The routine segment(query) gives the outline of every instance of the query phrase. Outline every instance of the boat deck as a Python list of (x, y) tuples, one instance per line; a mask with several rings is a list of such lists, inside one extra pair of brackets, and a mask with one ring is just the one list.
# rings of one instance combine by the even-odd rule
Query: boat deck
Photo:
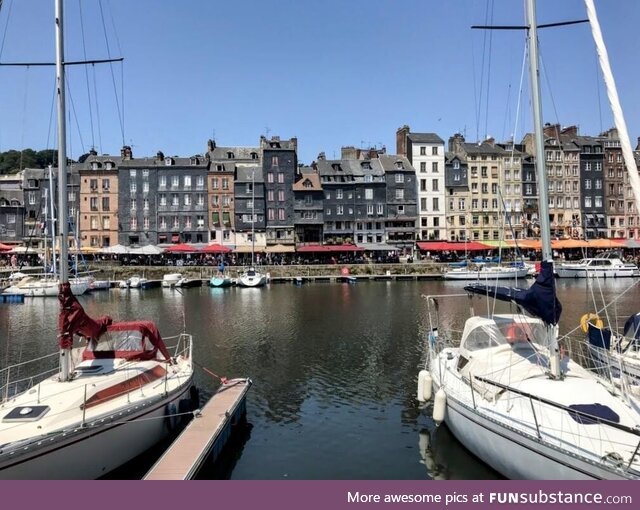
[(213, 453), (214, 458), (221, 450), (230, 435), (232, 425), (236, 423), (245, 413), (245, 397), (252, 383), (250, 379), (234, 379), (223, 385), (201, 410), (200, 414), (195, 417), (145, 476), (144, 480), (185, 480), (194, 478), (205, 460)]

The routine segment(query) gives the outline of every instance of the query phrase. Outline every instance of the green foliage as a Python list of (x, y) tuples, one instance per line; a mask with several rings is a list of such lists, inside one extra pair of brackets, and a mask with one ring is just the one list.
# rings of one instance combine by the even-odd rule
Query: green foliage
[(16, 173), (25, 168), (47, 168), (49, 164), (57, 167), (57, 150), (50, 149), (38, 151), (37, 152), (32, 149), (24, 149), (23, 151), (11, 150), (0, 153), (0, 175), (5, 174), (11, 174)]

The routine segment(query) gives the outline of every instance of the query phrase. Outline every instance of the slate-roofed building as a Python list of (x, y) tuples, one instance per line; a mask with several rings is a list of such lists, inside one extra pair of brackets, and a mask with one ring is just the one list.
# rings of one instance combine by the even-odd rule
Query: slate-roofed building
[(99, 156), (92, 150), (86, 160), (78, 166), (80, 182), (79, 193), (79, 207), (80, 215), (79, 226), (81, 234), (80, 239), (82, 247), (104, 248), (118, 244), (118, 171), (123, 159), (131, 157), (130, 148), (126, 147), (122, 151), (119, 157), (105, 155)]
[[(414, 168), (405, 156), (393, 155), (380, 155), (378, 159), (381, 163), (385, 173), (386, 187), (386, 210), (385, 226), (386, 242), (401, 249), (406, 254), (413, 253), (416, 237), (416, 223), (418, 211), (417, 200), (416, 173)], [(444, 205), (437, 201), (434, 205), (434, 212), (440, 212), (440, 206), (444, 210)]]
[(323, 238), (323, 204), (324, 194), (319, 175), (310, 167), (301, 167), (299, 179), (292, 186), (294, 201), (294, 223), (296, 244), (317, 244), (322, 242)]
[(266, 249), (265, 197), (264, 179), (261, 166), (240, 166), (236, 170), (234, 193), (235, 209), (235, 232), (236, 252), (251, 252), (252, 247), (257, 252), (262, 252)]
[(261, 147), (243, 147), (239, 146), (227, 147), (218, 147), (214, 140), (209, 140), (207, 155), (210, 161), (208, 180), (209, 231), (209, 241), (232, 247), (236, 244), (235, 237), (234, 181), (237, 169), (262, 165)]
[[(416, 179), (418, 203), (418, 238), (424, 240), (446, 239), (446, 213), (444, 205), (445, 195), (445, 148), (444, 141), (436, 133), (411, 133), (409, 126), (405, 125), (396, 131), (396, 151), (398, 155), (406, 156), (416, 172)], [(439, 209), (433, 209), (437, 205)]]
[(573, 141), (580, 150), (580, 174), (582, 205), (582, 221), (585, 239), (606, 238), (608, 233), (605, 215), (604, 196), (604, 152), (602, 142), (597, 138), (585, 136), (574, 136)]
[(262, 162), (264, 181), (266, 208), (266, 240), (268, 246), (279, 244), (293, 247), (295, 243), (294, 230), (294, 206), (293, 185), (297, 177), (297, 139), (283, 140), (275, 136), (269, 139), (263, 136), (260, 141), (260, 146), (263, 158)]
[(469, 236), (470, 219), (469, 214), (470, 198), (468, 178), (468, 166), (466, 160), (460, 155), (452, 153), (447, 153), (445, 157), (445, 186), (446, 200), (445, 205), (446, 211), (446, 238), (451, 241), (458, 242), (468, 240)]
[(7, 244), (15, 244), (22, 243), (25, 239), (25, 218), (24, 195), (22, 187), (23, 183), (23, 177), (22, 172), (17, 174), (0, 175), (0, 242)]

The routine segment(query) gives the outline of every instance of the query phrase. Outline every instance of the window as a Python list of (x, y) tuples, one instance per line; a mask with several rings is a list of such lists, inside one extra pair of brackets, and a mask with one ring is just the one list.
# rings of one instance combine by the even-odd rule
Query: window
[(137, 206), (136, 200), (135, 198), (130, 200), (130, 210), (136, 210)]
[(137, 218), (135, 216), (130, 218), (130, 230), (134, 231), (137, 230), (138, 226), (137, 222)]
[(395, 174), (395, 182), (398, 183), (404, 183), (404, 174), (400, 173), (396, 173), (398, 174)]
[(275, 194), (274, 190), (268, 190), (267, 193), (267, 201), (273, 202), (274, 200), (274, 194)]
[(192, 218), (189, 216), (188, 215), (185, 219), (185, 229), (191, 229), (192, 227)]
[(130, 172), (130, 178), (136, 178), (136, 175), (137, 173), (135, 169), (131, 169)]
[(438, 179), (433, 179), (432, 182), (432, 191), (439, 191), (439, 187), (438, 183), (439, 183)]
[(268, 172), (267, 175), (267, 182), (269, 183), (273, 183), (274, 181), (274, 176), (273, 172)]
[(484, 167), (481, 167), (481, 177), (483, 178), (487, 178), (488, 174), (488, 171), (486, 166), (482, 166)]
[(148, 230), (150, 227), (150, 221), (148, 216), (145, 216), (143, 219), (143, 226), (144, 230)]
[(136, 182), (130, 182), (130, 191), (131, 193), (135, 193), (137, 190), (137, 186)]
[(143, 168), (142, 173), (143, 178), (148, 178), (149, 176), (149, 171), (148, 169), (144, 169)]
[(198, 194), (197, 195), (197, 206), (201, 206), (200, 207), (204, 206), (204, 194), (200, 193)]
[(384, 208), (383, 204), (377, 204), (377, 214), (379, 215), (383, 215), (384, 213)]
[(586, 162), (585, 165), (585, 171), (591, 171), (591, 162)]
[(220, 214), (219, 212), (215, 212), (213, 213), (212, 214), (212, 226), (219, 226), (220, 218)]
[[(108, 179), (103, 179), (102, 182), (102, 188), (104, 191), (108, 191), (110, 188), (110, 180)], [(97, 186), (97, 181), (96, 183), (96, 188)]]
[(421, 211), (426, 211), (428, 206), (427, 205), (427, 199), (426, 197), (422, 197), (420, 200), (420, 207)]
[[(404, 189), (396, 189), (395, 192), (395, 198), (398, 200), (403, 200), (404, 198)], [(400, 173), (399, 175), (401, 175)]]
[(585, 179), (584, 181), (584, 185), (586, 190), (590, 190), (591, 188), (591, 179)]
[[(160, 194), (159, 197), (159, 205), (161, 206), (165, 206), (167, 205), (166, 194)], [(215, 196), (214, 198), (216, 198)]]
[(602, 197), (598, 196), (597, 195), (594, 199), (595, 208), (596, 207), (602, 207)]
[(230, 204), (230, 198), (228, 195), (224, 195), (222, 199), (222, 203), (223, 207), (228, 207)]
[(149, 184), (146, 180), (144, 183), (143, 181), (143, 193), (148, 193), (149, 191)]
[(365, 191), (365, 199), (368, 200), (372, 200), (373, 198), (373, 189), (369, 188), (366, 188)]
[(271, 161), (272, 166), (278, 166), (279, 162), (278, 160), (278, 156), (272, 156)]
[[(432, 162), (432, 172), (434, 173), (438, 173), (439, 171), (438, 162)], [(434, 149), (436, 149), (435, 147)]]
[(285, 209), (283, 208), (279, 208), (278, 211), (278, 219), (281, 220), (281, 221), (286, 219), (285, 216)]
[(178, 206), (179, 204), (179, 195), (174, 193), (173, 195), (172, 193), (172, 201), (171, 205), (174, 206)]
[(179, 217), (174, 215), (172, 223), (172, 228), (177, 229), (179, 228)]
[(368, 204), (367, 207), (367, 215), (373, 215), (374, 213), (374, 208), (373, 204)]
[(102, 200), (102, 210), (105, 211), (109, 211), (110, 209), (110, 198), (108, 197), (103, 197)]
[(179, 187), (179, 176), (175, 175), (177, 176), (172, 176), (172, 187)]
[(93, 192), (93, 190), (97, 190), (98, 186), (98, 180), (96, 179), (90, 179), (90, 188)]
[(184, 199), (183, 199), (185, 207), (186, 206), (190, 206), (191, 204), (191, 196), (189, 193), (185, 193), (187, 194), (184, 194)]
[(161, 216), (159, 217), (160, 229), (166, 229), (167, 227), (167, 221), (165, 216)]
[(149, 200), (148, 198), (144, 198), (143, 201), (143, 210), (149, 210)]
[(98, 216), (91, 216), (90, 219), (90, 226), (91, 230), (97, 230), (99, 229)]
[(159, 187), (166, 187), (167, 185), (167, 176), (165, 175), (161, 175), (159, 178)]
[(204, 186), (204, 176), (197, 176), (196, 179), (196, 184), (197, 188), (203, 188)]
[(425, 179), (420, 179), (420, 191), (422, 192), (426, 192), (427, 190), (427, 184), (426, 186), (427, 180)]
[(338, 205), (336, 208), (336, 214), (339, 215), (343, 215), (343, 207), (342, 205)]
[(98, 198), (96, 197), (91, 197), (90, 200), (90, 210), (93, 211), (97, 211), (98, 209)]
[(592, 207), (592, 201), (591, 196), (585, 196), (584, 199), (584, 203), (585, 207), (589, 208)]
[(337, 189), (336, 192), (336, 199), (343, 199), (343, 190), (341, 189)]
[(217, 178), (213, 178), (211, 182), (212, 184), (212, 189), (217, 190), (219, 187), (219, 183)]
[(438, 148), (437, 146), (433, 146), (432, 149), (432, 155), (438, 155)]
[(458, 209), (461, 210), (465, 210), (465, 200), (464, 198), (460, 198), (458, 204)]
[(420, 162), (420, 172), (425, 173), (426, 171), (426, 162)]
[(439, 198), (437, 197), (433, 197), (432, 200), (433, 207), (433, 211), (439, 211)]
[(229, 180), (227, 177), (223, 177), (225, 178), (222, 178), (222, 189), (224, 190), (228, 190), (229, 188)]
[(420, 149), (420, 155), (426, 155), (426, 148), (425, 146), (421, 146)]
[(282, 190), (278, 190), (278, 201), (283, 202), (285, 199), (284, 195), (284, 191)]

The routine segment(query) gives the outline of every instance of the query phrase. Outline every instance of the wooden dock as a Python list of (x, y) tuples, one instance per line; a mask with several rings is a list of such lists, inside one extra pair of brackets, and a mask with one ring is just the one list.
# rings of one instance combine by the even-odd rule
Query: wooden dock
[(231, 427), (240, 420), (246, 412), (246, 394), (252, 384), (251, 379), (232, 379), (222, 386), (187, 426), (145, 476), (144, 480), (182, 480), (193, 479), (207, 458), (212, 455), (214, 460), (226, 443), (231, 433)]

